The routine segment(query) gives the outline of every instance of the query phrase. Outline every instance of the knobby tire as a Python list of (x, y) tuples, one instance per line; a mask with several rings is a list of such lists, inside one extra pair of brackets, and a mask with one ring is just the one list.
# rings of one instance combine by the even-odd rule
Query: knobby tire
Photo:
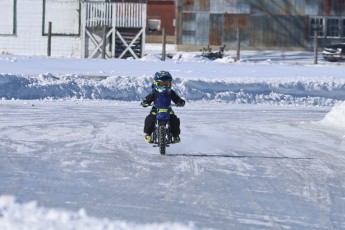
[(159, 136), (158, 134), (159, 139), (158, 142), (159, 140), (159, 145), (160, 153), (161, 155), (165, 155), (166, 151), (166, 130), (165, 126), (161, 125), (163, 126), (159, 126)]

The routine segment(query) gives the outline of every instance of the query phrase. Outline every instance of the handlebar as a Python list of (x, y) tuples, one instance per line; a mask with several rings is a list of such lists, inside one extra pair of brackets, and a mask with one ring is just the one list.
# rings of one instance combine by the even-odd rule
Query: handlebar
[[(141, 101), (140, 106), (145, 107), (150, 107), (155, 105), (152, 104), (143, 104), (143, 101), (142, 103)], [(176, 104), (171, 104), (170, 107), (182, 107), (184, 106), (180, 106)]]

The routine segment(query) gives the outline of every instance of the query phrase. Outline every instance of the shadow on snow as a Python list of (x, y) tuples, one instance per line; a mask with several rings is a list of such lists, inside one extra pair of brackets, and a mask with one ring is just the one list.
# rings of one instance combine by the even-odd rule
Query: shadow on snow
[(306, 157), (295, 157), (277, 156), (262, 156), (244, 155), (240, 155), (222, 154), (205, 154), (201, 153), (193, 154), (195, 153), (188, 154), (182, 153), (184, 154), (166, 154), (166, 156), (177, 157), (213, 157), (232, 158), (248, 158), (267, 159), (277, 159), (277, 160), (281, 159), (300, 160), (310, 160), (314, 158)]

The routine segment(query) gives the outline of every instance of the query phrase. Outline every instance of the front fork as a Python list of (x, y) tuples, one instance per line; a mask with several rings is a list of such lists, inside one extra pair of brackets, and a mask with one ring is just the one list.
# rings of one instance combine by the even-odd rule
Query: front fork
[(155, 125), (155, 129), (153, 133), (153, 138), (152, 138), (154, 143), (158, 145), (159, 135), (160, 126), (165, 126), (165, 131), (166, 135), (165, 136), (166, 140), (165, 143), (168, 144), (172, 143), (172, 135), (170, 131), (170, 125), (169, 120), (157, 120)]

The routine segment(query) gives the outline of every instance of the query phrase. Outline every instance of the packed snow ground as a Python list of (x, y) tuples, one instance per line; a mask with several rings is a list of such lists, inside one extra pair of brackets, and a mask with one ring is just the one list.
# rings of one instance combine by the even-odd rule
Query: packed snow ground
[[(343, 63), (327, 63), (320, 59), (318, 65), (312, 65), (312, 54), (307, 52), (267, 52), (244, 52), (240, 62), (233, 62), (231, 52), (222, 60), (210, 61), (197, 56), (193, 53), (178, 53), (163, 63), (154, 52), (139, 60), (109, 60), (8, 56), (0, 56), (0, 130), (0, 180), (0, 229), (238, 229), (345, 229), (345, 142), (345, 67)], [(174, 89), (188, 101), (185, 107), (174, 109), (181, 120), (182, 142), (168, 148), (166, 157), (159, 156), (158, 150), (143, 142), (143, 121), (150, 109), (138, 107), (140, 99), (149, 92), (153, 73), (161, 69), (168, 70), (174, 75)]]

